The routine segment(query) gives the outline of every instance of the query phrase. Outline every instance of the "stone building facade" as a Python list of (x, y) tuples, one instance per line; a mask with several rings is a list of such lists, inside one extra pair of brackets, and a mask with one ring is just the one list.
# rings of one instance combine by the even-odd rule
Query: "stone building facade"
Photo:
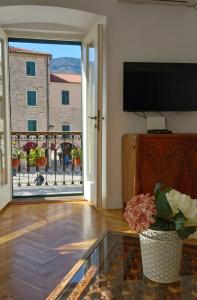
[(9, 50), (10, 87), (11, 113), (11, 130), (20, 132), (25, 131), (53, 131), (81, 131), (81, 76), (72, 74), (50, 74), (50, 65), (51, 55), (47, 53), (37, 52), (25, 49), (10, 47)]
[(81, 76), (72, 74), (62, 74), (52, 73), (50, 82), (49, 87), (49, 115), (50, 125), (52, 125), (51, 130), (58, 131), (81, 131)]
[[(48, 119), (47, 117), (48, 113), (49, 90), (48, 88), (50, 79), (49, 66), (51, 55), (46, 53), (36, 52), (29, 50), (11, 47), (9, 49), (9, 60), (10, 82), (10, 89), (11, 111), (11, 131), (28, 131), (28, 122), (36, 121), (37, 125), (37, 131), (47, 131)], [(35, 72), (31, 72), (27, 73), (28, 64), (33, 67)], [(33, 95), (34, 97), (33, 102), (28, 103), (28, 95)]]

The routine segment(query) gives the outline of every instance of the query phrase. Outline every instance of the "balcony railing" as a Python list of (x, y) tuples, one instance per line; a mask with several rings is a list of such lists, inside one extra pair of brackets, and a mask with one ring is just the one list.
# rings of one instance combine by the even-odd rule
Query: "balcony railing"
[[(82, 194), (83, 192), (82, 160), (76, 154), (81, 154), (82, 146), (82, 136), (81, 132), (12, 132), (12, 153), (13, 187), (13, 196), (30, 196), (59, 195)], [(45, 158), (45, 163), (42, 165), (38, 164), (38, 157), (36, 156), (40, 151)]]

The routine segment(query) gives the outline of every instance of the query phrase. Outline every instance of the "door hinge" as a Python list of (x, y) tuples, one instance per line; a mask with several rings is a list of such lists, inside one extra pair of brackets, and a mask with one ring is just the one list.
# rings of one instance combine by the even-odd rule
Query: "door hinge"
[(105, 117), (101, 117), (101, 113), (99, 109), (98, 112), (98, 124), (97, 128), (99, 132), (102, 125), (102, 121), (104, 118)]

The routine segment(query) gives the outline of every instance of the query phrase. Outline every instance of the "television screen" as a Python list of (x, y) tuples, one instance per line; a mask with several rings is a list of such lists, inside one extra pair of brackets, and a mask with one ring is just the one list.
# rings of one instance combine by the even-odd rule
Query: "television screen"
[(159, 63), (125, 62), (123, 69), (124, 74), (123, 77), (123, 111), (193, 111), (197, 110), (197, 64), (193, 63)]

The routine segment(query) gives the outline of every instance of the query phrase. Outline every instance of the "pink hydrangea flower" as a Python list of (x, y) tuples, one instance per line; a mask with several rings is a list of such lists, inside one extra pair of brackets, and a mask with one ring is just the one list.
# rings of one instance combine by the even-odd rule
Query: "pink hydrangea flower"
[(125, 213), (124, 215), (129, 225), (129, 227), (137, 232), (141, 232), (146, 229), (148, 229), (151, 225), (151, 224), (155, 223), (154, 215), (156, 215), (155, 198), (156, 197), (149, 195), (151, 194), (141, 194), (136, 196), (135, 196), (128, 202), (126, 208)]

